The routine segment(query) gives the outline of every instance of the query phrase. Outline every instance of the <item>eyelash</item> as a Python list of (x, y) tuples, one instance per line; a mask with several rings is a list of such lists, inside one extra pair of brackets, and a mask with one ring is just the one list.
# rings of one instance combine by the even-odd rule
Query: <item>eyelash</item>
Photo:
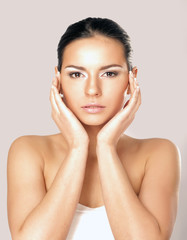
[[(68, 75), (72, 78), (76, 78), (78, 77), (73, 77), (73, 74), (78, 74), (76, 73), (81, 74), (80, 72), (72, 72)], [(107, 73), (111, 73), (115, 75), (112, 76), (108, 76), (110, 77), (114, 77), (118, 75), (118, 73), (114, 71), (115, 72), (108, 71), (110, 72), (104, 72)]]

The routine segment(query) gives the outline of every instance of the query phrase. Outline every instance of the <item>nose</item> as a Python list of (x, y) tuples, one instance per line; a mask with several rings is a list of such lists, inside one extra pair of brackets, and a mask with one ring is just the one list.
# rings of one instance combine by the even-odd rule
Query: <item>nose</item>
[(85, 91), (86, 95), (93, 96), (100, 96), (102, 91), (101, 92), (101, 87), (99, 81), (100, 80), (95, 77), (91, 77), (87, 79), (86, 88), (85, 86)]

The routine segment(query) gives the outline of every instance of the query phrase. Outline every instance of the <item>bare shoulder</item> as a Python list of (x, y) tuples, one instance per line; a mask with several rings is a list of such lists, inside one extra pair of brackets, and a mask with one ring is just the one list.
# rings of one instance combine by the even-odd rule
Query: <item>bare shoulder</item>
[(53, 151), (54, 151), (61, 148), (65, 148), (65, 145), (63, 141), (62, 140), (63, 138), (59, 135), (61, 134), (54, 134), (52, 135), (27, 135), (21, 136), (15, 139), (11, 144), (9, 150), (9, 154), (14, 153), (12, 152), (16, 153), (20, 152), (20, 151), (25, 154), (34, 154), (40, 156), (40, 159), (45, 159), (45, 156), (46, 152)]
[(41, 147), (44, 143), (45, 138), (43, 136), (31, 135), (24, 135), (26, 136), (21, 136), (15, 139), (11, 144), (8, 154), (8, 160), (14, 161), (14, 159), (18, 159), (17, 156), (18, 155), (23, 155), (26, 157), (24, 158), (25, 160), (27, 156), (28, 157), (30, 158), (29, 155), (34, 157), (33, 160), (37, 158), (38, 159), (40, 159), (40, 163), (42, 166), (42, 149)]
[(11, 232), (14, 235), (16, 235), (26, 217), (37, 205), (43, 198), (47, 192), (45, 178), (44, 179), (45, 159), (45, 155), (52, 151), (56, 147), (57, 137), (54, 135), (39, 136), (37, 135), (28, 135), (19, 137), (14, 140), (11, 145), (8, 153), (7, 168), (7, 197), (8, 219)]
[[(179, 182), (180, 174), (181, 162), (181, 158), (180, 151), (178, 147), (175, 143), (168, 139), (162, 138), (150, 138), (148, 139), (143, 139), (142, 141), (142, 145), (143, 151), (145, 151), (148, 153), (147, 158), (146, 166), (147, 170), (152, 167), (153, 169), (158, 170), (158, 172), (163, 169), (163, 171), (169, 171), (173, 178), (174, 181), (174, 178), (177, 184)], [(155, 170), (155, 174), (157, 174), (156, 172)]]
[(143, 175), (142, 188), (146, 181), (150, 185), (149, 181), (153, 181), (157, 178), (157, 185), (161, 180), (164, 185), (170, 187), (168, 188), (173, 190), (173, 192), (177, 193), (179, 188), (181, 165), (181, 156), (180, 151), (177, 145), (168, 139), (162, 138), (155, 138), (139, 139), (127, 136), (124, 136), (124, 144), (123, 142), (125, 157), (127, 154), (127, 161), (130, 165), (134, 163), (136, 170), (138, 165), (141, 170), (142, 168)]
[(181, 163), (181, 156), (180, 151), (177, 145), (170, 140), (168, 139), (158, 138), (155, 138), (147, 140), (147, 146), (149, 149), (149, 155), (146, 166), (146, 170), (152, 172), (152, 176), (157, 175), (157, 176), (162, 174), (162, 177), (169, 186), (169, 183), (172, 190), (177, 193), (178, 191), (179, 183), (180, 179)]
[(141, 156), (146, 159), (145, 163), (145, 167), (143, 179), (141, 184), (140, 191), (138, 196), (140, 200), (143, 204), (149, 211), (154, 217), (158, 224), (160, 228), (162, 239), (169, 239), (171, 235), (175, 221), (177, 213), (178, 197), (179, 192), (180, 172), (180, 165), (181, 160), (179, 148), (169, 139), (157, 138), (142, 139), (138, 139), (130, 138), (131, 144), (130, 143), (131, 148), (135, 150), (136, 154), (135, 155), (137, 159)]
[(35, 168), (35, 170), (42, 172), (44, 168), (44, 156), (43, 158), (44, 147), (46, 144), (47, 140), (46, 136), (32, 135), (24, 135), (26, 136), (21, 136), (15, 139), (11, 144), (8, 152), (7, 165), (7, 174), (8, 180), (13, 179), (19, 171), (22, 171), (27, 169), (27, 171), (32, 169), (31, 166)]
[(18, 137), (14, 140), (13, 141), (11, 145), (11, 148), (16, 146), (22, 144), (28, 145), (34, 149), (41, 149), (39, 148), (43, 146), (43, 145), (48, 143), (54, 135), (23, 135), (25, 136), (20, 136)]
[(152, 159), (154, 155), (155, 156), (165, 158), (165, 160), (169, 158), (170, 160), (179, 164), (180, 164), (181, 157), (180, 156), (180, 151), (178, 147), (175, 143), (168, 139), (162, 138), (148, 138), (142, 139), (134, 138), (129, 136), (125, 136), (125, 142), (124, 144), (133, 152), (144, 155), (144, 157), (148, 160)]
[(23, 164), (29, 168), (31, 165), (38, 169), (45, 175), (45, 172), (47, 168), (50, 164), (48, 163), (52, 163), (54, 164), (58, 162), (60, 163), (62, 160), (62, 156), (64, 156), (67, 152), (68, 151), (67, 146), (61, 134), (55, 134), (51, 135), (29, 135), (21, 136), (17, 138), (12, 142), (8, 152), (7, 164), (7, 168), (8, 172), (13, 166), (17, 169), (19, 168), (16, 166), (21, 166), (21, 164), (23, 168)]
[(178, 169), (180, 169), (180, 165), (181, 161), (180, 151), (178, 147), (175, 143), (168, 139), (162, 138), (151, 138), (147, 139), (143, 139), (142, 142), (142, 146), (145, 152), (146, 150), (148, 154), (148, 163), (151, 162), (155, 161), (161, 164), (169, 164), (171, 168), (172, 167)]
[(150, 149), (150, 153), (158, 152), (162, 151), (160, 152), (165, 152), (167, 155), (167, 153), (178, 154), (179, 152), (179, 150), (176, 144), (174, 144), (171, 140), (163, 138), (149, 138), (147, 139), (141, 139), (142, 143), (147, 147)]

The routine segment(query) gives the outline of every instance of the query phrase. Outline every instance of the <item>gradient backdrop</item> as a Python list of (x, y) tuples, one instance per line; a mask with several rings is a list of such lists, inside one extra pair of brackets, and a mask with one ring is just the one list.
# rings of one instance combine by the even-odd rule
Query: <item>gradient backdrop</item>
[(138, 78), (142, 95), (142, 104), (136, 115), (135, 119), (126, 133), (136, 138), (147, 138), (158, 137), (170, 139), (180, 148), (182, 160), (182, 165), (179, 206), (177, 218), (171, 240), (185, 240), (187, 233), (186, 219), (187, 215), (187, 177), (186, 173), (187, 165), (186, 159), (187, 155), (187, 132), (186, 128), (187, 118), (186, 106), (187, 102), (187, 80), (186, 76), (187, 62), (187, 19), (186, 15), (187, 9), (187, 0), (162, 0), (152, 1), (148, 0), (136, 1), (124, 1), (116, 0), (111, 2), (107, 0), (101, 1), (97, 0), (93, 1), (35, 1), (11, 1), (7, 0), (0, 3), (0, 27), (1, 31), (0, 44), (0, 79), (1, 83), (0, 92), (0, 136), (1, 140), (0, 163), (0, 239), (5, 240), (11, 239), (8, 226), (7, 213), (7, 175), (6, 171), (7, 161), (7, 155), (10, 145), (15, 138), (24, 135), (45, 135), (57, 133), (58, 129), (51, 118), (51, 109), (49, 99), (49, 93), (57, 59), (56, 50), (59, 39), (69, 25), (86, 17), (105, 17), (110, 18), (119, 23), (127, 32), (130, 36), (134, 52), (133, 57), (133, 65), (138, 67)]

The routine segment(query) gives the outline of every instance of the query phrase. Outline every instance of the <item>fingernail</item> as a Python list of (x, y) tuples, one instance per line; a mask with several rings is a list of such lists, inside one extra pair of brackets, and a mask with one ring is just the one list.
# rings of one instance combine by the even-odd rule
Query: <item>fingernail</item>
[(57, 78), (61, 77), (60, 76), (60, 72), (58, 71), (56, 75)]
[(139, 84), (136, 78), (134, 78), (136, 85), (140, 85)]
[(136, 78), (136, 85), (139, 86), (139, 83)]
[(133, 74), (132, 71), (129, 71), (130, 74), (133, 78)]

